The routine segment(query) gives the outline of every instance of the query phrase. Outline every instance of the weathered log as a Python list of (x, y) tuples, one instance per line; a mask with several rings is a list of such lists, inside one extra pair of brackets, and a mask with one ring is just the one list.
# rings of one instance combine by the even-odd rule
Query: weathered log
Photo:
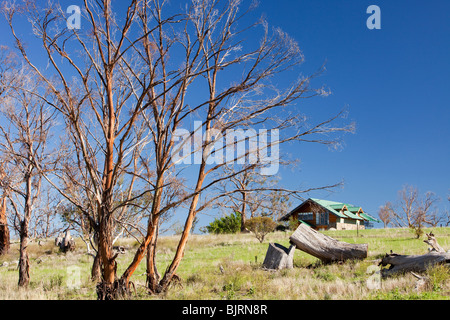
[(290, 238), (290, 242), (295, 245), (297, 249), (301, 250), (320, 259), (323, 263), (328, 263), (336, 261), (344, 261), (348, 259), (363, 259), (367, 257), (368, 251), (368, 244), (352, 244), (340, 241), (320, 233), (303, 223), (300, 223), (300, 225)]
[(427, 238), (428, 239), (423, 241), (432, 247), (430, 251), (443, 252), (445, 252), (445, 250), (438, 244), (437, 240), (432, 232), (429, 233), (431, 234), (426, 234)]
[(446, 252), (438, 243), (434, 235), (431, 231), (430, 234), (426, 234), (427, 238), (424, 242), (431, 246), (427, 254), (419, 255), (404, 255), (396, 254), (392, 252), (384, 257), (379, 264), (382, 267), (389, 265), (389, 268), (380, 270), (383, 277), (387, 277), (397, 273), (416, 272), (423, 272), (434, 265), (441, 264), (450, 264), (450, 252)]
[(381, 273), (383, 277), (387, 277), (397, 273), (416, 272), (425, 272), (428, 268), (437, 264), (441, 264), (450, 263), (450, 253), (432, 251), (428, 253), (423, 255), (401, 255), (393, 253), (387, 254), (381, 261), (379, 264), (382, 267), (390, 265), (388, 269), (382, 269)]
[(277, 243), (270, 243), (267, 251), (265, 259), (263, 263), (263, 268), (275, 270), (286, 269), (293, 269), (293, 257), (295, 249), (295, 246), (291, 245), (289, 249)]

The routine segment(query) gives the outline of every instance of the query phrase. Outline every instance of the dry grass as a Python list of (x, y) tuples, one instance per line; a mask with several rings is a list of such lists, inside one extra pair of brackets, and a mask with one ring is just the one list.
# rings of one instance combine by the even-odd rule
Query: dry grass
[[(450, 273), (448, 268), (437, 267), (426, 273), (427, 285), (419, 290), (415, 288), (416, 280), (411, 274), (382, 280), (378, 289), (371, 288), (367, 283), (368, 279), (376, 277), (373, 273), (380, 258), (391, 249), (396, 253), (411, 254), (425, 253), (427, 248), (421, 239), (417, 240), (407, 229), (395, 229), (381, 230), (360, 230), (358, 238), (355, 231), (334, 231), (325, 233), (348, 243), (369, 243), (369, 257), (362, 261), (351, 261), (341, 264), (322, 265), (317, 259), (300, 251), (296, 251), (294, 259), (294, 269), (274, 272), (261, 269), (269, 241), (288, 246), (289, 233), (278, 232), (268, 235), (266, 241), (261, 245), (252, 234), (230, 235), (194, 235), (190, 237), (185, 255), (178, 272), (183, 282), (173, 287), (163, 296), (149, 296), (145, 289), (145, 263), (141, 264), (132, 278), (137, 290), (137, 295), (133, 299), (318, 299), (348, 299), (352, 300), (367, 299), (448, 299), (450, 295)], [(95, 299), (95, 284), (89, 280), (92, 258), (85, 254), (85, 245), (80, 240), (74, 253), (60, 254), (51, 239), (40, 246), (35, 243), (30, 244), (31, 278), (30, 288), (18, 290), (17, 251), (17, 244), (12, 247), (8, 255), (0, 257), (0, 265), (7, 261), (8, 266), (0, 267), (0, 299)], [(178, 238), (174, 236), (162, 237), (158, 245), (158, 267), (162, 272), (171, 260), (175, 251)], [(118, 258), (118, 273), (121, 273), (132, 259), (137, 243), (131, 239), (121, 239), (118, 244), (130, 249)], [(433, 230), (443, 248), (450, 248), (450, 228), (439, 228)]]

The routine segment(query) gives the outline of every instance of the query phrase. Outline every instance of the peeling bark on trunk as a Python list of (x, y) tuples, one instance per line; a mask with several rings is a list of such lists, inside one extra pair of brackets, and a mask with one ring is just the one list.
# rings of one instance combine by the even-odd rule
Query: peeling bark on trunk
[(99, 300), (114, 300), (116, 291), (114, 288), (114, 284), (116, 280), (116, 274), (117, 264), (115, 261), (116, 256), (113, 256), (112, 243), (111, 230), (112, 228), (111, 223), (112, 225), (111, 217), (105, 212), (103, 212), (99, 230), (98, 251), (101, 258), (102, 269), (102, 282), (97, 285), (97, 294)]
[(10, 245), (10, 234), (9, 229), (7, 224), (6, 205), (6, 201), (7, 199), (5, 195), (1, 200), (0, 209), (0, 255), (5, 254), (9, 251)]
[(93, 263), (91, 270), (91, 279), (93, 282), (97, 282), (101, 281), (101, 258), (97, 251)]
[(32, 198), (31, 194), (32, 186), (32, 178), (31, 173), (33, 169), (33, 165), (29, 165), (24, 179), (26, 184), (25, 191), (25, 197), (24, 214), (23, 219), (20, 224), (20, 238), (19, 261), (19, 278), (18, 285), (21, 287), (27, 287), (29, 283), (30, 278), (29, 271), (30, 267), (27, 249), (29, 240), (29, 222), (31, 217), (32, 209)]
[(294, 244), (298, 249), (303, 251), (318, 258), (325, 263), (330, 263), (336, 261), (344, 261), (348, 259), (363, 259), (367, 257), (368, 251), (368, 244), (352, 244), (340, 241), (320, 233), (301, 222), (300, 225), (290, 238), (290, 242)]
[(19, 261), (19, 279), (18, 283), (19, 287), (27, 287), (29, 283), (30, 278), (29, 271), (30, 267), (28, 254), (27, 249), (29, 240), (28, 235), (28, 222), (24, 220), (21, 224), (20, 237)]
[(152, 292), (157, 292), (159, 291), (159, 287), (160, 275), (157, 269), (156, 262), (156, 245), (159, 231), (157, 226), (155, 235), (153, 240), (147, 249), (147, 286), (151, 293)]

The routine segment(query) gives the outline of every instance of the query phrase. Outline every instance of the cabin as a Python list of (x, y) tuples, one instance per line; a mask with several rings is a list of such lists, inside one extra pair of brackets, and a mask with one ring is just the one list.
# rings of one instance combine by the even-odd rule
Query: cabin
[(380, 221), (367, 213), (360, 207), (345, 203), (326, 200), (316, 199), (309, 198), (290, 212), (280, 218), (279, 221), (289, 221), (291, 218), (305, 223), (316, 230), (327, 230), (333, 228), (337, 230), (359, 230), (364, 229), (373, 225), (373, 222), (380, 222)]

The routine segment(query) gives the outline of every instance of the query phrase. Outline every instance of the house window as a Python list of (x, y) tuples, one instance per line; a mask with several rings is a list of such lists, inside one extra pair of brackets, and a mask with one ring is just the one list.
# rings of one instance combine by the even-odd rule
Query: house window
[(315, 218), (313, 218), (313, 213), (311, 212), (307, 212), (305, 213), (299, 213), (298, 215), (298, 219), (300, 220), (307, 221), (311, 221)]
[(322, 213), (317, 213), (316, 216), (316, 224), (319, 225), (328, 225), (329, 223), (329, 216), (328, 212), (324, 212)]

